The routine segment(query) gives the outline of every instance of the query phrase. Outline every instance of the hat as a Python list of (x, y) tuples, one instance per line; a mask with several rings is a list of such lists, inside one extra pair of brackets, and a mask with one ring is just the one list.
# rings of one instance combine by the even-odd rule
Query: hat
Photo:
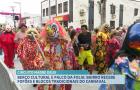
[(12, 28), (11, 27), (10, 25), (6, 25), (6, 29), (8, 28)]
[(34, 28), (30, 28), (32, 29), (28, 29), (26, 32), (26, 36), (32, 36), (32, 33), (36, 36), (38, 37), (39, 35), (38, 31)]
[(60, 37), (66, 40), (70, 41), (70, 37), (69, 37), (67, 32), (66, 32), (65, 28), (63, 28), (59, 22), (53, 19), (48, 21), (47, 20), (46, 27), (46, 33), (50, 35), (51, 37), (57, 39), (55, 38), (60, 38)]
[(76, 32), (80, 32), (81, 30), (81, 28), (76, 28)]
[(127, 53), (131, 55), (140, 55), (140, 23), (136, 23), (132, 25), (128, 28), (128, 31), (125, 39), (124, 42), (122, 49), (125, 50), (126, 50)]
[(23, 23), (19, 25), (19, 29), (23, 28), (21, 27), (26, 27), (27, 29), (27, 26)]

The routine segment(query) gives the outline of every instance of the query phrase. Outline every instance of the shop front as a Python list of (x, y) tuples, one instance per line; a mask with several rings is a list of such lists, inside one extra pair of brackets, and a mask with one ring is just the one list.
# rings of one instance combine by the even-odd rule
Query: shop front
[(55, 20), (60, 22), (60, 24), (64, 27), (68, 27), (69, 15), (64, 15), (62, 16), (58, 16), (54, 17)]

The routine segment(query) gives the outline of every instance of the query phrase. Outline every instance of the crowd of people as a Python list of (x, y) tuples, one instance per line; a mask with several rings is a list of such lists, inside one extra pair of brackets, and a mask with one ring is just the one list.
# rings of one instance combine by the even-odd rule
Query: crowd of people
[[(4, 62), (7, 66), (8, 67), (13, 69), (14, 68), (14, 60), (15, 54), (17, 54), (20, 61), (24, 70), (81, 70), (85, 69), (89, 71), (90, 74), (93, 74), (95, 70), (98, 74), (106, 74), (108, 73), (110, 69), (116, 70), (116, 67), (119, 73), (122, 74), (122, 70), (123, 70), (125, 66), (130, 65), (125, 63), (123, 67), (120, 63), (124, 63), (123, 61), (125, 61), (127, 56), (131, 58), (131, 60), (127, 59), (128, 61), (134, 61), (134, 59), (138, 60), (139, 58), (137, 54), (133, 54), (127, 53), (130, 49), (127, 51), (126, 47), (132, 48), (131, 51), (134, 51), (135, 47), (132, 42), (130, 46), (126, 44), (133, 36), (131, 35), (130, 37), (126, 34), (129, 32), (130, 34), (136, 35), (134, 36), (135, 38), (131, 41), (138, 40), (135, 36), (139, 37), (136, 32), (133, 33), (133, 30), (139, 28), (140, 24), (132, 26), (131, 27), (133, 28), (122, 27), (114, 29), (111, 29), (108, 24), (105, 24), (100, 27), (95, 29), (94, 32), (89, 31), (87, 25), (83, 25), (79, 28), (73, 29), (75, 28), (71, 27), (67, 30), (66, 30), (56, 21), (52, 21), (50, 20), (45, 26), (44, 24), (41, 31), (39, 31), (35, 28), (26, 28), (28, 27), (24, 24), (19, 25), (19, 30), (18, 32), (14, 32), (12, 28), (8, 25), (3, 29), (5, 30), (1, 30), (0, 39), (0, 48), (3, 50), (4, 54)], [(120, 88), (126, 88), (124, 89), (117, 89), (120, 90), (133, 90), (133, 87), (136, 74), (133, 74), (131, 77), (128, 73), (126, 79), (127, 81), (125, 86), (120, 86)], [(56, 88), (60, 90), (71, 90), (71, 85), (47, 85), (48, 90), (54, 90), (54, 88)], [(135, 73), (139, 70), (138, 67), (138, 63), (134, 62), (133, 62), (132, 67), (136, 67)], [(38, 85), (38, 90), (42, 90), (41, 88), (45, 86), (43, 85)], [(130, 39), (126, 41), (126, 37)], [(125, 48), (126, 51), (122, 50)], [(102, 89), (100, 90), (106, 90), (104, 89), (106, 88)], [(136, 51), (139, 52), (139, 49)], [(137, 43), (139, 42), (135, 42), (135, 44)]]

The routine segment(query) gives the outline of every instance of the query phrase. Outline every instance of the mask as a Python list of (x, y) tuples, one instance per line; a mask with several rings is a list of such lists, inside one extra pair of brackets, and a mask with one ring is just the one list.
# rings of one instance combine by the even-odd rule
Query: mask
[(140, 55), (140, 23), (135, 23), (137, 24), (134, 24), (131, 26), (129, 28), (125, 39), (123, 47), (126, 51), (127, 52), (130, 54), (139, 55)]

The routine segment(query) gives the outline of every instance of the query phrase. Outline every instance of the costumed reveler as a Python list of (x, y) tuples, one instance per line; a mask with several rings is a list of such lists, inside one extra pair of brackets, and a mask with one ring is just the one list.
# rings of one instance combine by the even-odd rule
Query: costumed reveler
[(20, 31), (17, 32), (14, 40), (18, 45), (19, 43), (26, 35), (27, 26), (25, 24), (21, 24), (19, 27)]
[(118, 40), (117, 41), (116, 36), (117, 32), (116, 31), (112, 31), (111, 36), (110, 34), (110, 39), (108, 40), (106, 44), (108, 45), (106, 45), (106, 49), (107, 53), (106, 51), (106, 57), (105, 62), (108, 66), (108, 68), (109, 68), (112, 62), (113, 62), (116, 55), (120, 49), (120, 44)]
[[(134, 90), (134, 85), (136, 80), (140, 80), (140, 62), (139, 64), (140, 56), (140, 29), (139, 31), (140, 27), (140, 23), (138, 23), (131, 25), (128, 29), (128, 31), (122, 47), (122, 48), (115, 58), (114, 62), (111, 67), (110, 70), (115, 74), (121, 74), (125, 75), (125, 84), (123, 85), (110, 85), (111, 88), (115, 88), (115, 90)], [(109, 89), (105, 89), (105, 87), (99, 90), (107, 90)]]
[[(44, 64), (43, 57), (41, 55), (41, 51), (40, 49), (41, 48), (43, 51), (43, 44), (40, 42), (39, 37), (39, 32), (38, 34), (37, 30), (33, 29), (28, 29), (30, 30), (27, 30), (25, 38), (22, 39), (19, 44), (17, 49), (17, 53), (20, 59), (20, 61), (22, 65), (24, 70), (38, 70), (42, 69), (42, 68)], [(39, 48), (39, 45), (41, 47)]]
[(6, 67), (13, 68), (14, 68), (14, 62), (13, 62), (15, 54), (15, 48), (16, 44), (14, 43), (15, 33), (14, 34), (10, 25), (6, 25), (6, 27), (5, 31), (0, 37), (0, 47), (3, 49), (4, 53), (4, 63), (8, 66)]
[(108, 24), (104, 24), (101, 28), (96, 37), (96, 47), (95, 56), (94, 54), (95, 58), (96, 68), (99, 74), (104, 74), (106, 72), (107, 66), (105, 62), (106, 54), (106, 50), (107, 46), (106, 48), (107, 42), (108, 41), (110, 37), (109, 32), (109, 25)]
[[(75, 61), (75, 56), (73, 51), (74, 51), (70, 42), (70, 38), (68, 38), (68, 35), (64, 29), (59, 23), (60, 22), (58, 22), (54, 20), (51, 20), (47, 22), (46, 26), (45, 30), (46, 28), (46, 39), (45, 43), (46, 42), (44, 50), (46, 59), (48, 60), (50, 65), (49, 70), (72, 70), (73, 68), (73, 64)], [(71, 90), (71, 85), (40, 85), (38, 88), (38, 90)], [(46, 86), (49, 88), (45, 89), (45, 87)]]

